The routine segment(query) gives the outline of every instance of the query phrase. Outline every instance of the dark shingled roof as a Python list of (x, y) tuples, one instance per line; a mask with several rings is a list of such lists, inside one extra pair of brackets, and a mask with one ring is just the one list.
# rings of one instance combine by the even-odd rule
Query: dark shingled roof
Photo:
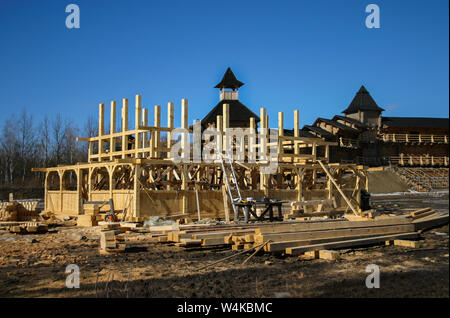
[(228, 67), (220, 83), (219, 83), (214, 87), (223, 89), (221, 88), (237, 89), (243, 85), (245, 84), (241, 82), (235, 77), (235, 76), (230, 67)]
[(398, 127), (400, 128), (405, 127), (412, 128), (416, 127), (425, 128), (444, 128), (449, 129), (449, 118), (435, 118), (413, 117), (382, 117), (382, 125), (390, 127)]
[(353, 132), (359, 132), (359, 130), (345, 125), (335, 121), (318, 117), (320, 118), (317, 118), (313, 125), (315, 126), (317, 122), (321, 121), (338, 128), (342, 130), (352, 131)]
[(361, 87), (357, 93), (348, 107), (342, 112), (345, 114), (349, 114), (356, 113), (359, 111), (357, 110), (366, 111), (384, 111), (384, 109), (380, 108), (376, 103), (364, 86), (361, 86)]
[(358, 120), (353, 118), (337, 115), (335, 115), (332, 120), (335, 121), (337, 121), (339, 119), (345, 121), (349, 123), (354, 124), (358, 127), (366, 127), (368, 126)]
[(318, 127), (314, 126), (306, 125), (301, 129), (304, 130), (309, 130), (314, 132), (320, 135), (325, 137), (334, 136), (333, 134), (328, 131), (323, 129), (323, 128)]
[(229, 104), (230, 116), (230, 126), (233, 126), (233, 122), (249, 122), (251, 117), (255, 117), (256, 123), (260, 121), (259, 117), (243, 104), (238, 100), (221, 100), (202, 120), (202, 125), (205, 125), (207, 123), (216, 123), (217, 117), (219, 115), (223, 115), (223, 104)]
[[(309, 138), (315, 138), (320, 139), (315, 135), (303, 130), (301, 130), (299, 131), (299, 135), (300, 137)], [(292, 129), (284, 129), (284, 135), (287, 136), (294, 136), (294, 130)]]

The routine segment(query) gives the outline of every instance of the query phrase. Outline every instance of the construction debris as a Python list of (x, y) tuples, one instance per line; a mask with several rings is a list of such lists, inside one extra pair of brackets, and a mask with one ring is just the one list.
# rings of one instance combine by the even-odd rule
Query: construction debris
[(24, 234), (31, 233), (46, 233), (48, 230), (48, 225), (46, 224), (34, 222), (22, 222), (19, 224), (10, 226), (8, 230), (12, 233)]

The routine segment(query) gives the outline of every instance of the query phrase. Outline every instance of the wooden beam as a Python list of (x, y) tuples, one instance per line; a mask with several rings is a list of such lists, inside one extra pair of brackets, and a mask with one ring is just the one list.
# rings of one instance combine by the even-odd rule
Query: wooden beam
[(339, 249), (352, 247), (369, 245), (396, 239), (407, 239), (416, 238), (420, 235), (416, 232), (412, 232), (410, 233), (392, 234), (390, 235), (380, 236), (351, 240), (334, 242), (317, 244), (310, 245), (290, 248), (286, 248), (286, 254), (293, 255), (298, 255), (308, 251), (328, 249)]
[(343, 192), (340, 188), (338, 184), (336, 182), (333, 177), (328, 170), (320, 160), (317, 160), (317, 161), (330, 179), (333, 184), (341, 195), (347, 204), (355, 215), (357, 216), (359, 215), (357, 211), (353, 206), (350, 201)]

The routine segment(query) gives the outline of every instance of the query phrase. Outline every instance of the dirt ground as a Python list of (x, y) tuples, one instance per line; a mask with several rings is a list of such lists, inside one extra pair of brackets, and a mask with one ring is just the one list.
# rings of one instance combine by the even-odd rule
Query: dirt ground
[[(183, 248), (146, 240), (133, 243), (127, 253), (103, 256), (98, 253), (98, 236), (94, 228), (55, 228), (56, 232), (38, 235), (15, 235), (4, 231), (0, 233), (0, 297), (239, 297), (436, 297), (449, 297), (449, 227), (448, 225), (424, 232), (421, 247), (416, 249), (396, 246), (379, 246), (341, 250), (341, 259), (336, 261), (318, 260), (304, 260), (294, 257), (266, 254), (255, 256), (245, 265), (240, 264), (249, 256), (244, 254), (202, 270), (197, 270), (203, 265), (218, 260), (235, 252), (228, 248), (187, 250)], [(448, 211), (448, 193), (431, 195), (419, 195), (375, 197), (371, 200), (374, 206), (391, 206), (396, 203), (400, 208), (415, 208), (431, 206), (439, 211)], [(80, 270), (80, 289), (67, 289), (65, 267), (70, 264), (77, 264)], [(368, 289), (364, 283), (368, 274), (365, 270), (368, 264), (377, 264), (380, 270), (380, 288)]]

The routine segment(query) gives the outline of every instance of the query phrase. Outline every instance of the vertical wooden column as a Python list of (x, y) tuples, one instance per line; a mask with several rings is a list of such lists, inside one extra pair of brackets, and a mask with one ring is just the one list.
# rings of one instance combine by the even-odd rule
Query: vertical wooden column
[(221, 115), (217, 115), (216, 120), (217, 131), (220, 133), (219, 136), (216, 141), (217, 143), (217, 150), (219, 154), (223, 154), (223, 118)]
[[(148, 109), (146, 108), (142, 108), (142, 113), (141, 120), (142, 126), (148, 126)], [(142, 139), (141, 144), (142, 142), (142, 148), (147, 148), (149, 139), (148, 136), (149, 133), (148, 132), (144, 132), (143, 134), (142, 132)], [(146, 152), (144, 154), (144, 158), (148, 156)]]
[[(114, 134), (116, 131), (116, 101), (111, 101), (110, 118), (110, 134)], [(112, 161), (114, 157), (113, 154), (116, 150), (116, 138), (112, 137), (110, 139), (110, 160)]]
[(232, 149), (229, 149), (229, 147), (226, 134), (230, 124), (229, 104), (223, 104), (223, 113), (222, 111), (223, 124), (222, 128), (223, 130), (223, 142), (222, 146), (226, 156), (230, 155), (232, 157), (233, 153)]
[[(135, 130), (138, 130), (141, 120), (141, 114), (142, 100), (141, 95), (137, 94), (135, 98)], [(141, 144), (141, 138), (140, 134), (136, 132), (135, 135), (135, 158), (139, 158), (139, 151)]]
[(330, 155), (329, 146), (327, 143), (325, 146), (325, 156), (326, 162), (327, 162), (331, 161), (329, 159)]
[(255, 117), (250, 117), (250, 121), (249, 125), (250, 131), (250, 135), (248, 141), (248, 162), (251, 163), (255, 163), (257, 158), (256, 154), (257, 148), (255, 147), (256, 143), (256, 121)]
[[(300, 135), (300, 125), (299, 116), (299, 112), (298, 110), (294, 110), (294, 137), (299, 137)], [(294, 144), (294, 154), (298, 155), (300, 153), (299, 148), (299, 144), (295, 139)], [(297, 160), (296, 157), (293, 161), (295, 162)]]
[(317, 143), (315, 142), (312, 143), (312, 148), (313, 162), (315, 162), (317, 158)]
[(302, 201), (303, 199), (303, 186), (302, 184), (303, 180), (304, 168), (296, 168), (297, 175), (295, 179), (297, 183), (296, 182), (297, 195), (297, 199), (298, 201)]
[(126, 158), (126, 153), (125, 153), (128, 149), (128, 136), (126, 136), (126, 132), (128, 131), (128, 99), (124, 98), (122, 101), (121, 123), (122, 137), (122, 158)]
[(64, 171), (62, 170), (58, 170), (59, 180), (60, 180), (59, 187), (59, 199), (60, 197), (59, 204), (59, 212), (62, 212), (63, 210), (64, 205), (63, 204), (63, 177)]
[(138, 164), (134, 165), (134, 184), (133, 191), (134, 189), (133, 206), (133, 217), (138, 218), (140, 217), (140, 186), (139, 179), (141, 172), (140, 166), (141, 165)]
[[(48, 201), (49, 197), (48, 188), (48, 180), (49, 172), (47, 171), (45, 172), (44, 183), (44, 209), (48, 211), (49, 209)], [(53, 211), (52, 211), (53, 213), (55, 212)]]
[[(181, 188), (183, 192), (182, 205), (182, 213), (184, 214), (188, 213), (188, 202), (187, 189), (188, 177), (187, 168), (186, 164), (182, 164), (182, 183)], [(181, 120), (181, 125), (183, 129), (188, 130), (188, 99), (182, 99)], [(189, 135), (190, 134), (182, 135), (182, 148), (186, 157), (190, 158)], [(183, 156), (185, 159), (187, 158)]]
[(82, 170), (79, 168), (78, 168), (74, 171), (76, 171), (77, 181), (77, 200), (76, 204), (77, 208), (77, 213), (80, 214), (82, 213), (81, 196), (82, 178)]
[[(168, 110), (167, 114), (168, 114), (167, 122), (167, 126), (169, 129), (173, 129), (174, 127), (174, 104), (170, 102), (168, 104)], [(171, 135), (172, 137), (170, 130), (167, 134), (167, 148), (169, 149), (171, 148), (172, 144)], [(170, 150), (167, 153), (167, 158), (170, 158)]]
[[(154, 156), (155, 158), (159, 158), (159, 157), (160, 151), (159, 153), (158, 148), (160, 148), (160, 131), (156, 130), (154, 133)], [(160, 128), (161, 124), (161, 109), (160, 105), (156, 105), (154, 108), (154, 125), (156, 128)]]
[[(279, 137), (283, 137), (284, 135), (284, 116), (283, 112), (278, 112), (278, 135)], [(283, 140), (284, 139), (280, 138), (278, 140), (278, 157), (280, 161), (281, 159), (282, 161), (284, 152), (283, 147)]]
[[(266, 110), (263, 106), (260, 109), (260, 122), (259, 143), (259, 160), (266, 161), (268, 157), (267, 154), (267, 119)], [(266, 192), (266, 177), (260, 170), (260, 190)]]
[(102, 102), (102, 104), (99, 104), (99, 121), (98, 136), (100, 137), (98, 141), (98, 146), (99, 158), (98, 156), (99, 161), (102, 161), (103, 145), (103, 139), (101, 138), (104, 134), (104, 114), (105, 106)]

